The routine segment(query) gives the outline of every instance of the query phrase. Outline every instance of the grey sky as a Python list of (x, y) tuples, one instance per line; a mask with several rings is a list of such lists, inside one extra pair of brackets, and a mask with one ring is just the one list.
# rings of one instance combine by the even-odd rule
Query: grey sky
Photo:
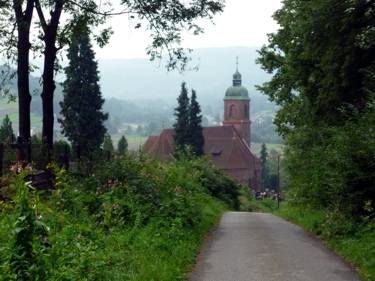
[[(267, 33), (275, 32), (278, 26), (271, 16), (275, 11), (281, 7), (281, 0), (227, 0), (224, 12), (214, 18), (215, 26), (209, 21), (201, 21), (200, 24), (205, 30), (204, 34), (196, 36), (185, 34), (184, 38), (183, 47), (196, 48), (214, 47), (235, 46), (261, 46), (267, 43)], [(110, 41), (109, 45), (101, 49), (95, 45), (96, 58), (147, 58), (145, 49), (151, 41), (145, 29), (134, 30), (127, 20), (126, 16), (122, 16), (111, 20), (108, 24), (112, 26), (115, 32)]]

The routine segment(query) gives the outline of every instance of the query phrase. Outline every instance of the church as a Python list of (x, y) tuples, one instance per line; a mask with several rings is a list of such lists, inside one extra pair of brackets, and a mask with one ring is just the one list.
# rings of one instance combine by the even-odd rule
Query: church
[[(244, 186), (247, 186), (255, 191), (261, 191), (261, 160), (250, 151), (251, 139), (250, 128), (251, 124), (250, 117), (250, 100), (248, 90), (242, 86), (242, 79), (237, 66), (237, 70), (233, 76), (233, 85), (227, 89), (224, 99), (224, 119), (221, 126), (203, 127), (203, 133), (205, 140), (204, 150), (205, 154), (216, 166), (220, 167), (233, 179)], [(173, 146), (174, 140), (173, 135), (175, 134), (174, 129), (164, 129), (159, 136), (150, 136), (143, 146), (143, 151), (164, 161), (173, 154), (174, 150)]]

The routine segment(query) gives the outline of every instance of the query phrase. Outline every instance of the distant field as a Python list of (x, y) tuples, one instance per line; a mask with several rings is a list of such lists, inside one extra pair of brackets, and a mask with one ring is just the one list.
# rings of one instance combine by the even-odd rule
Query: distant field
[(136, 150), (141, 146), (142, 146), (145, 141), (146, 141), (148, 137), (142, 137), (138, 135), (134, 134), (130, 135), (123, 134), (121, 133), (117, 133), (119, 134), (111, 135), (111, 137), (115, 148), (117, 148), (117, 145), (120, 138), (124, 135), (128, 142), (128, 148), (132, 150)]
[[(12, 124), (13, 130), (17, 135), (19, 124), (18, 103), (16, 102), (12, 102), (8, 103), (8, 100), (4, 98), (0, 100), (0, 123), (1, 123), (5, 116), (8, 115)], [(34, 128), (35, 133), (36, 132), (41, 132), (42, 130), (42, 116), (40, 116), (34, 113), (30, 113), (31, 128)]]

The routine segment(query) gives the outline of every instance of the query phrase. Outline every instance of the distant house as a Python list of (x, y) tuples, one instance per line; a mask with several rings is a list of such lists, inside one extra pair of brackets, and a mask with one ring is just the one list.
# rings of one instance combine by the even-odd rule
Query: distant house
[[(205, 139), (205, 144), (204, 149), (205, 153), (213, 162), (216, 165), (223, 168), (228, 175), (239, 183), (247, 186), (256, 191), (260, 191), (261, 171), (261, 160), (250, 151), (250, 100), (247, 89), (241, 85), (241, 75), (237, 70), (233, 77), (233, 85), (227, 89), (224, 99), (224, 115), (223, 126), (204, 127), (203, 132)], [(164, 129), (159, 136), (150, 136), (143, 146), (143, 151), (164, 161), (168, 160), (174, 151), (173, 145), (174, 141), (173, 135), (175, 134), (174, 129)]]

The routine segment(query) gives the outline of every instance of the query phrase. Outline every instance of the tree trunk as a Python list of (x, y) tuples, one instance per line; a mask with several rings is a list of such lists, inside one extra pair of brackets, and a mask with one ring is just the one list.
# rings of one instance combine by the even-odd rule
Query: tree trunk
[(43, 127), (42, 131), (43, 141), (51, 146), (53, 142), (54, 120), (54, 112), (53, 103), (55, 86), (54, 77), (54, 64), (56, 56), (57, 49), (55, 47), (55, 40), (48, 37), (50, 36), (46, 36), (45, 45), (46, 43), (45, 54), (44, 66), (43, 79), (43, 88), (41, 96), (42, 97), (43, 115)]
[(54, 77), (54, 66), (56, 55), (58, 50), (55, 45), (58, 27), (65, 0), (55, 0), (55, 8), (53, 12), (51, 12), (51, 18), (49, 23), (46, 22), (39, 1), (36, 1), (37, 3), (36, 7), (40, 21), (41, 20), (44, 33), (45, 33), (43, 39), (45, 43), (44, 59), (43, 86), (41, 97), (42, 97), (43, 116), (43, 125), (42, 134), (44, 143), (48, 143), (51, 148), (53, 143), (54, 121), (54, 112), (53, 103), (55, 86)]
[(31, 21), (32, 17), (34, 2), (33, 0), (29, 0), (24, 13), (22, 10), (22, 4), (17, 3), (20, 1), (14, 1), (14, 7), (17, 23), (18, 39), (17, 48), (18, 52), (17, 61), (18, 95), (19, 111), (19, 135), (23, 137), (25, 141), (28, 141), (30, 137), (30, 109), (31, 97), (29, 89), (29, 52), (31, 44), (29, 38)]

